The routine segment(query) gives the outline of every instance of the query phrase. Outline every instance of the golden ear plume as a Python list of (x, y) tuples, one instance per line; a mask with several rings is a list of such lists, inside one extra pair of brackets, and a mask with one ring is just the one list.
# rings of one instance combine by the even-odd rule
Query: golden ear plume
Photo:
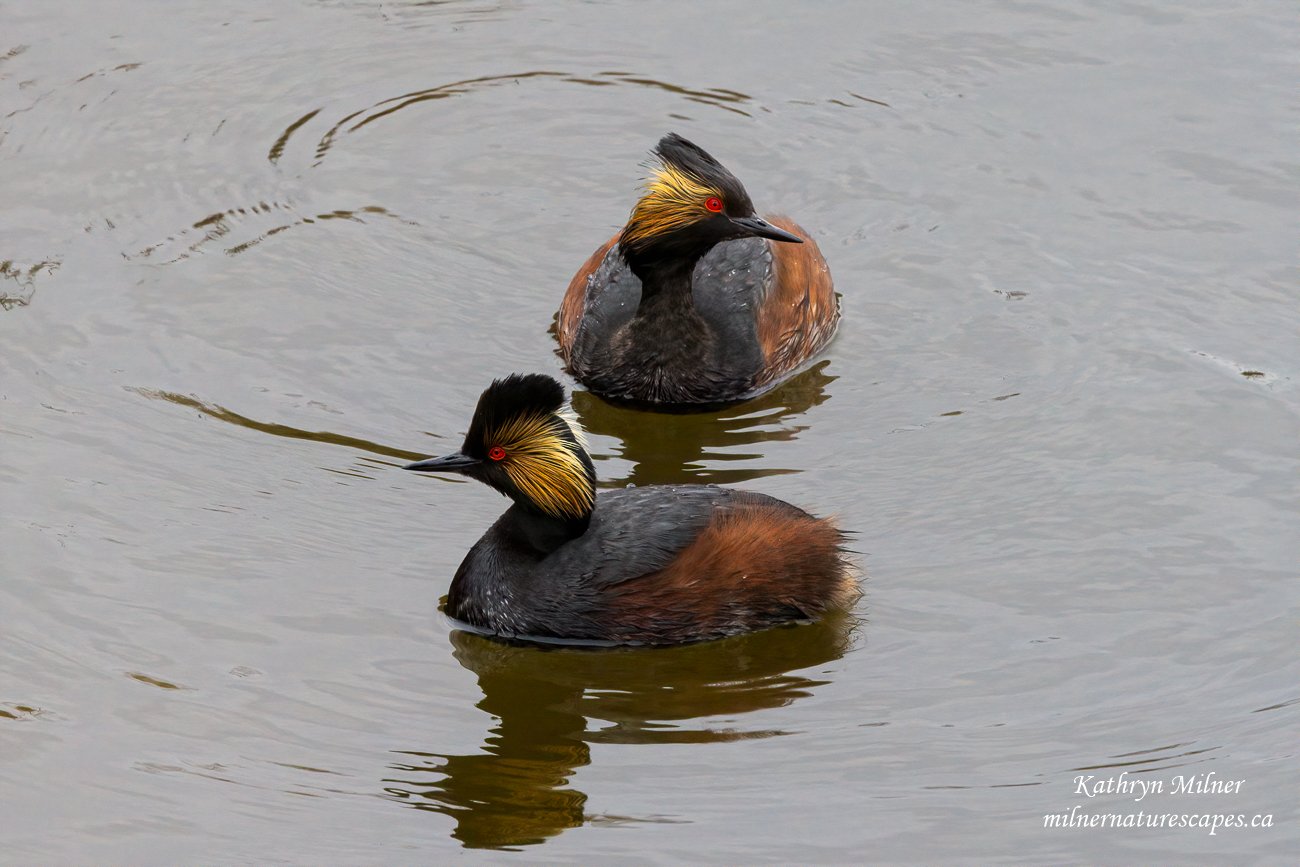
[(697, 176), (671, 165), (663, 164), (654, 167), (652, 176), (645, 183), (645, 191), (635, 206), (621, 237), (621, 242), (635, 248), (655, 237), (680, 228), (710, 215), (704, 204), (707, 198), (722, 195)]
[(501, 447), (506, 454), (502, 467), (516, 487), (544, 512), (558, 518), (578, 518), (591, 512), (595, 503), (594, 485), (573, 444), (565, 440), (556, 428), (557, 421), (555, 416), (528, 414), (509, 419), (497, 430), (491, 433), (490, 442)]

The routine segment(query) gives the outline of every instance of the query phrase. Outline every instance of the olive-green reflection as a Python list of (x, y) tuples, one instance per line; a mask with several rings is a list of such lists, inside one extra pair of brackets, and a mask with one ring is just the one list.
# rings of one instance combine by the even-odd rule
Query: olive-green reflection
[(0, 259), (0, 280), (10, 280), (18, 288), (10, 289), (0, 282), (0, 310), (8, 310), (18, 307), (24, 307), (29, 304), (34, 293), (33, 282), (39, 273), (53, 274), (61, 264), (58, 260), (45, 260), (29, 265), (21, 265), (10, 259)]
[(737, 449), (762, 443), (793, 440), (809, 426), (793, 420), (827, 399), (826, 386), (836, 378), (823, 372), (829, 361), (822, 361), (770, 392), (752, 400), (708, 412), (671, 414), (609, 404), (586, 391), (574, 391), (571, 402), (585, 429), (593, 433), (618, 438), (622, 443), (621, 456), (634, 464), (629, 475), (612, 479), (602, 472), (603, 486), (612, 487), (633, 484), (710, 483), (731, 484), (766, 476), (794, 473), (799, 469), (765, 465), (724, 469), (709, 465), (729, 461), (753, 461), (767, 456), (762, 448)]
[(457, 660), (477, 675), (484, 696), (477, 706), (498, 719), (484, 740), (482, 752), (470, 755), (446, 755), (418, 749), (398, 751), (405, 757), (384, 782), (386, 792), (410, 806), (449, 815), (457, 821), (452, 836), (471, 848), (506, 848), (538, 843), (586, 821), (585, 794), (569, 784), (574, 771), (590, 762), (589, 743), (710, 743), (785, 734), (780, 730), (727, 727), (689, 726), (681, 722), (703, 717), (727, 717), (785, 705), (809, 694), (825, 681), (790, 673), (839, 659), (850, 645), (853, 619), (840, 613), (815, 624), (784, 627), (708, 643), (668, 648), (574, 648), (508, 644), (461, 630), (451, 634)]
[(301, 439), (343, 446), (379, 455), (408, 461), (419, 459), (427, 455), (327, 431), (309, 431), (278, 423), (258, 421), (218, 405), (201, 400), (195, 397), (159, 390), (134, 387), (127, 387), (128, 390), (147, 398), (164, 401), (196, 410), (211, 418), (264, 433), (292, 439)]

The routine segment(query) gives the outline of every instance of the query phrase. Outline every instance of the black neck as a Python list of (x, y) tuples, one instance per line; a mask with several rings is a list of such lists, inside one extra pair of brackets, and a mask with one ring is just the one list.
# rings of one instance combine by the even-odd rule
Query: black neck
[(694, 304), (692, 284), (693, 265), (684, 267), (677, 263), (665, 263), (648, 268), (641, 276), (641, 297), (637, 313), (639, 317), (651, 316), (659, 317), (676, 313), (691, 316), (694, 312)]
[(640, 249), (634, 249), (624, 246), (620, 248), (631, 270), (642, 282), (642, 299), (663, 292), (689, 292), (692, 273), (696, 264), (713, 246), (711, 242), (707, 244), (659, 244)]
[(641, 371), (703, 371), (715, 361), (711, 354), (716, 347), (712, 327), (701, 315), (695, 303), (692, 279), (695, 265), (708, 248), (689, 248), (679, 246), (629, 252), (624, 254), (630, 268), (641, 281), (641, 297), (634, 316), (624, 360), (631, 368)]
[(590, 522), (590, 513), (579, 518), (563, 519), (548, 515), (526, 505), (517, 502), (503, 515), (503, 529), (507, 529), (517, 540), (541, 555), (548, 554), (565, 543), (584, 534)]

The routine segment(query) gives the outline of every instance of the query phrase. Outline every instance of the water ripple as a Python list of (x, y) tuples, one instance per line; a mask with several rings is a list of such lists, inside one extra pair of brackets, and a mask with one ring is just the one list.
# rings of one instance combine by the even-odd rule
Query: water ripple
[[(752, 97), (745, 93), (721, 87), (693, 88), (630, 72), (608, 71), (592, 74), (577, 74), (553, 70), (536, 70), (517, 73), (483, 76), (460, 80), (383, 99), (369, 107), (352, 111), (334, 122), (320, 137), (315, 147), (313, 167), (320, 165), (342, 135), (354, 134), (374, 123), (412, 106), (511, 84), (542, 80), (554, 80), (566, 83), (598, 87), (626, 85), (655, 89), (678, 95), (686, 100), (748, 117), (752, 114), (740, 106), (751, 104)], [(294, 135), (317, 116), (319, 108), (300, 117), (284, 130), (271, 147), (268, 157), (272, 163), (278, 163)]]

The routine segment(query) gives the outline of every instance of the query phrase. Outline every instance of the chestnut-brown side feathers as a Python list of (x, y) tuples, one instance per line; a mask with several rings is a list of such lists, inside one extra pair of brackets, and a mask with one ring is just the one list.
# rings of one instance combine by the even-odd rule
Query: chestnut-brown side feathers
[(752, 501), (740, 501), (716, 513), (707, 528), (663, 570), (619, 586), (611, 602), (628, 640), (652, 634), (663, 642), (717, 637), (797, 619), (812, 619), (833, 608), (848, 608), (860, 593), (843, 545), (843, 536), (831, 522), (813, 517), (785, 503), (757, 497)]
[(557, 337), (563, 359), (567, 365), (570, 360), (570, 355), (585, 311), (589, 279), (601, 265), (609, 251), (619, 240), (621, 232), (612, 237), (592, 254), (573, 277), (565, 293), (557, 318)]
[(829, 342), (838, 327), (839, 301), (835, 294), (829, 269), (817, 244), (802, 227), (787, 218), (775, 216), (767, 218), (769, 223), (804, 238), (803, 244), (771, 244), (775, 272), (773, 284), (758, 314), (758, 336), (767, 364), (763, 373), (764, 381), (778, 379), (816, 354)]

